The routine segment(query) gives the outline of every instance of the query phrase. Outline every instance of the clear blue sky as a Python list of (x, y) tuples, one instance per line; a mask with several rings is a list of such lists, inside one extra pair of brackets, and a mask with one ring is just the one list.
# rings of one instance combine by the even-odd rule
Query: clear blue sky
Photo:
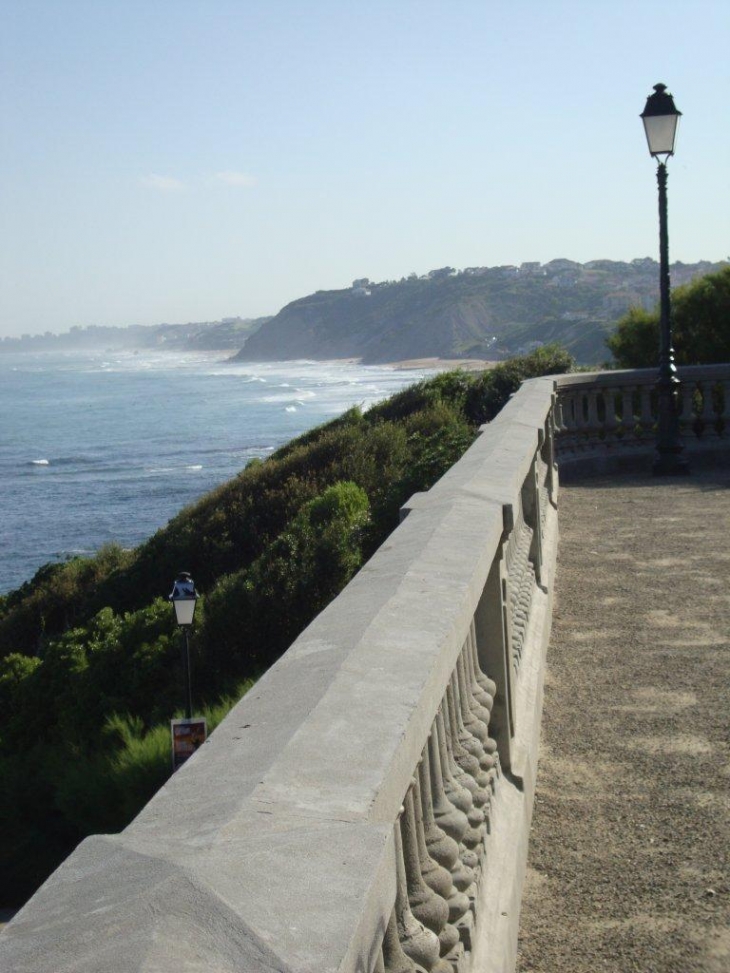
[(458, 268), (567, 257), (578, 260), (656, 256), (658, 242), (654, 165), (648, 154), (639, 115), (655, 82), (666, 82), (683, 114), (669, 185), (671, 259), (722, 259), (730, 254), (729, 170), (730, 4), (722, 0), (551, 0), (387, 0), (0, 0), (0, 334), (65, 330), (74, 325), (175, 322), (274, 313), (289, 301), (317, 289), (348, 286), (353, 278), (389, 279), (450, 264)]

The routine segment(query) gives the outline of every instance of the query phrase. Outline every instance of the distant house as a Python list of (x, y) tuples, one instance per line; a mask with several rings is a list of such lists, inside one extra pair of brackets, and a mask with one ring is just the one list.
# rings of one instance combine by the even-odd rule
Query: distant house
[(352, 292), (355, 296), (366, 297), (371, 295), (371, 291), (369, 287), (370, 282), (369, 278), (355, 279), (352, 284)]
[(529, 262), (522, 262), (519, 269), (521, 274), (529, 276), (532, 275), (537, 275), (543, 273), (541, 262), (537, 261), (533, 261)]
[(580, 263), (564, 258), (557, 258), (545, 264), (544, 269), (550, 273), (557, 273), (569, 271), (578, 272), (582, 271), (582, 266)]
[(520, 272), (518, 267), (514, 265), (503, 265), (496, 268), (499, 272), (502, 277), (513, 277), (518, 276)]

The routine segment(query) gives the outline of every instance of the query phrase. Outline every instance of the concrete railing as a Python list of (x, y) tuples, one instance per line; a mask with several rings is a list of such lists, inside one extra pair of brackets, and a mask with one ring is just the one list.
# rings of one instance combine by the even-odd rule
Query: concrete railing
[[(591, 465), (598, 470), (635, 465), (637, 456), (653, 454), (655, 447), (655, 429), (657, 420), (656, 369), (588, 373), (560, 376), (557, 381), (558, 403), (555, 419), (557, 450), (562, 469), (579, 463), (582, 472)], [(680, 432), (683, 445), (687, 455), (718, 452), (726, 449), (730, 434), (730, 364), (704, 366), (685, 366), (678, 370), (681, 383), (680, 396)]]
[(403, 522), (362, 570), (233, 710), (208, 741), (170, 780), (122, 834), (87, 838), (21, 911), (0, 938), (0, 968), (15, 973), (158, 973), (300, 971), (323, 973), (502, 971), (514, 968), (518, 917), (534, 788), (557, 534), (557, 475), (553, 459), (554, 380), (527, 382), (460, 460), (428, 493), (415, 496), (403, 511)]

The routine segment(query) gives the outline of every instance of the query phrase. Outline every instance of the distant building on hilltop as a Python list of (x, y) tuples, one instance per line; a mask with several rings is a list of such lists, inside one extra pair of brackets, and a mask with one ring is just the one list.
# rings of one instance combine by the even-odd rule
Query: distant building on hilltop
[(352, 292), (355, 296), (366, 297), (371, 295), (371, 291), (369, 287), (370, 282), (368, 278), (361, 278), (353, 281), (352, 286)]

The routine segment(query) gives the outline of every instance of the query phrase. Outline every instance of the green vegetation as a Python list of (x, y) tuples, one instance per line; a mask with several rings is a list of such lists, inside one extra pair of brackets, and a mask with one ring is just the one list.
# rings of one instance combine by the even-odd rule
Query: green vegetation
[[(672, 294), (672, 324), (675, 359), (678, 364), (710, 364), (730, 361), (730, 266), (677, 289)], [(653, 367), (657, 364), (659, 343), (659, 311), (648, 312), (634, 307), (619, 321), (615, 333), (606, 341), (619, 368)]]
[(428, 489), (472, 443), (479, 423), (491, 420), (524, 379), (569, 370), (573, 359), (554, 345), (476, 376), (454, 371), (417, 384), (362, 414), (357, 408), (289, 443), (264, 462), (255, 461), (233, 479), (182, 512), (143, 545), (129, 553), (110, 545), (93, 557), (43, 567), (32, 580), (0, 600), (0, 711), (3, 715), (0, 757), (0, 826), (4, 838), (0, 855), (0, 904), (19, 905), (86, 834), (119, 830), (136, 814), (170, 773), (169, 719), (177, 715), (184, 696), (179, 641), (165, 595), (179, 569), (190, 570), (202, 592), (192, 644), (195, 696), (211, 727), (341, 589), (398, 523), (398, 510), (415, 491)]

